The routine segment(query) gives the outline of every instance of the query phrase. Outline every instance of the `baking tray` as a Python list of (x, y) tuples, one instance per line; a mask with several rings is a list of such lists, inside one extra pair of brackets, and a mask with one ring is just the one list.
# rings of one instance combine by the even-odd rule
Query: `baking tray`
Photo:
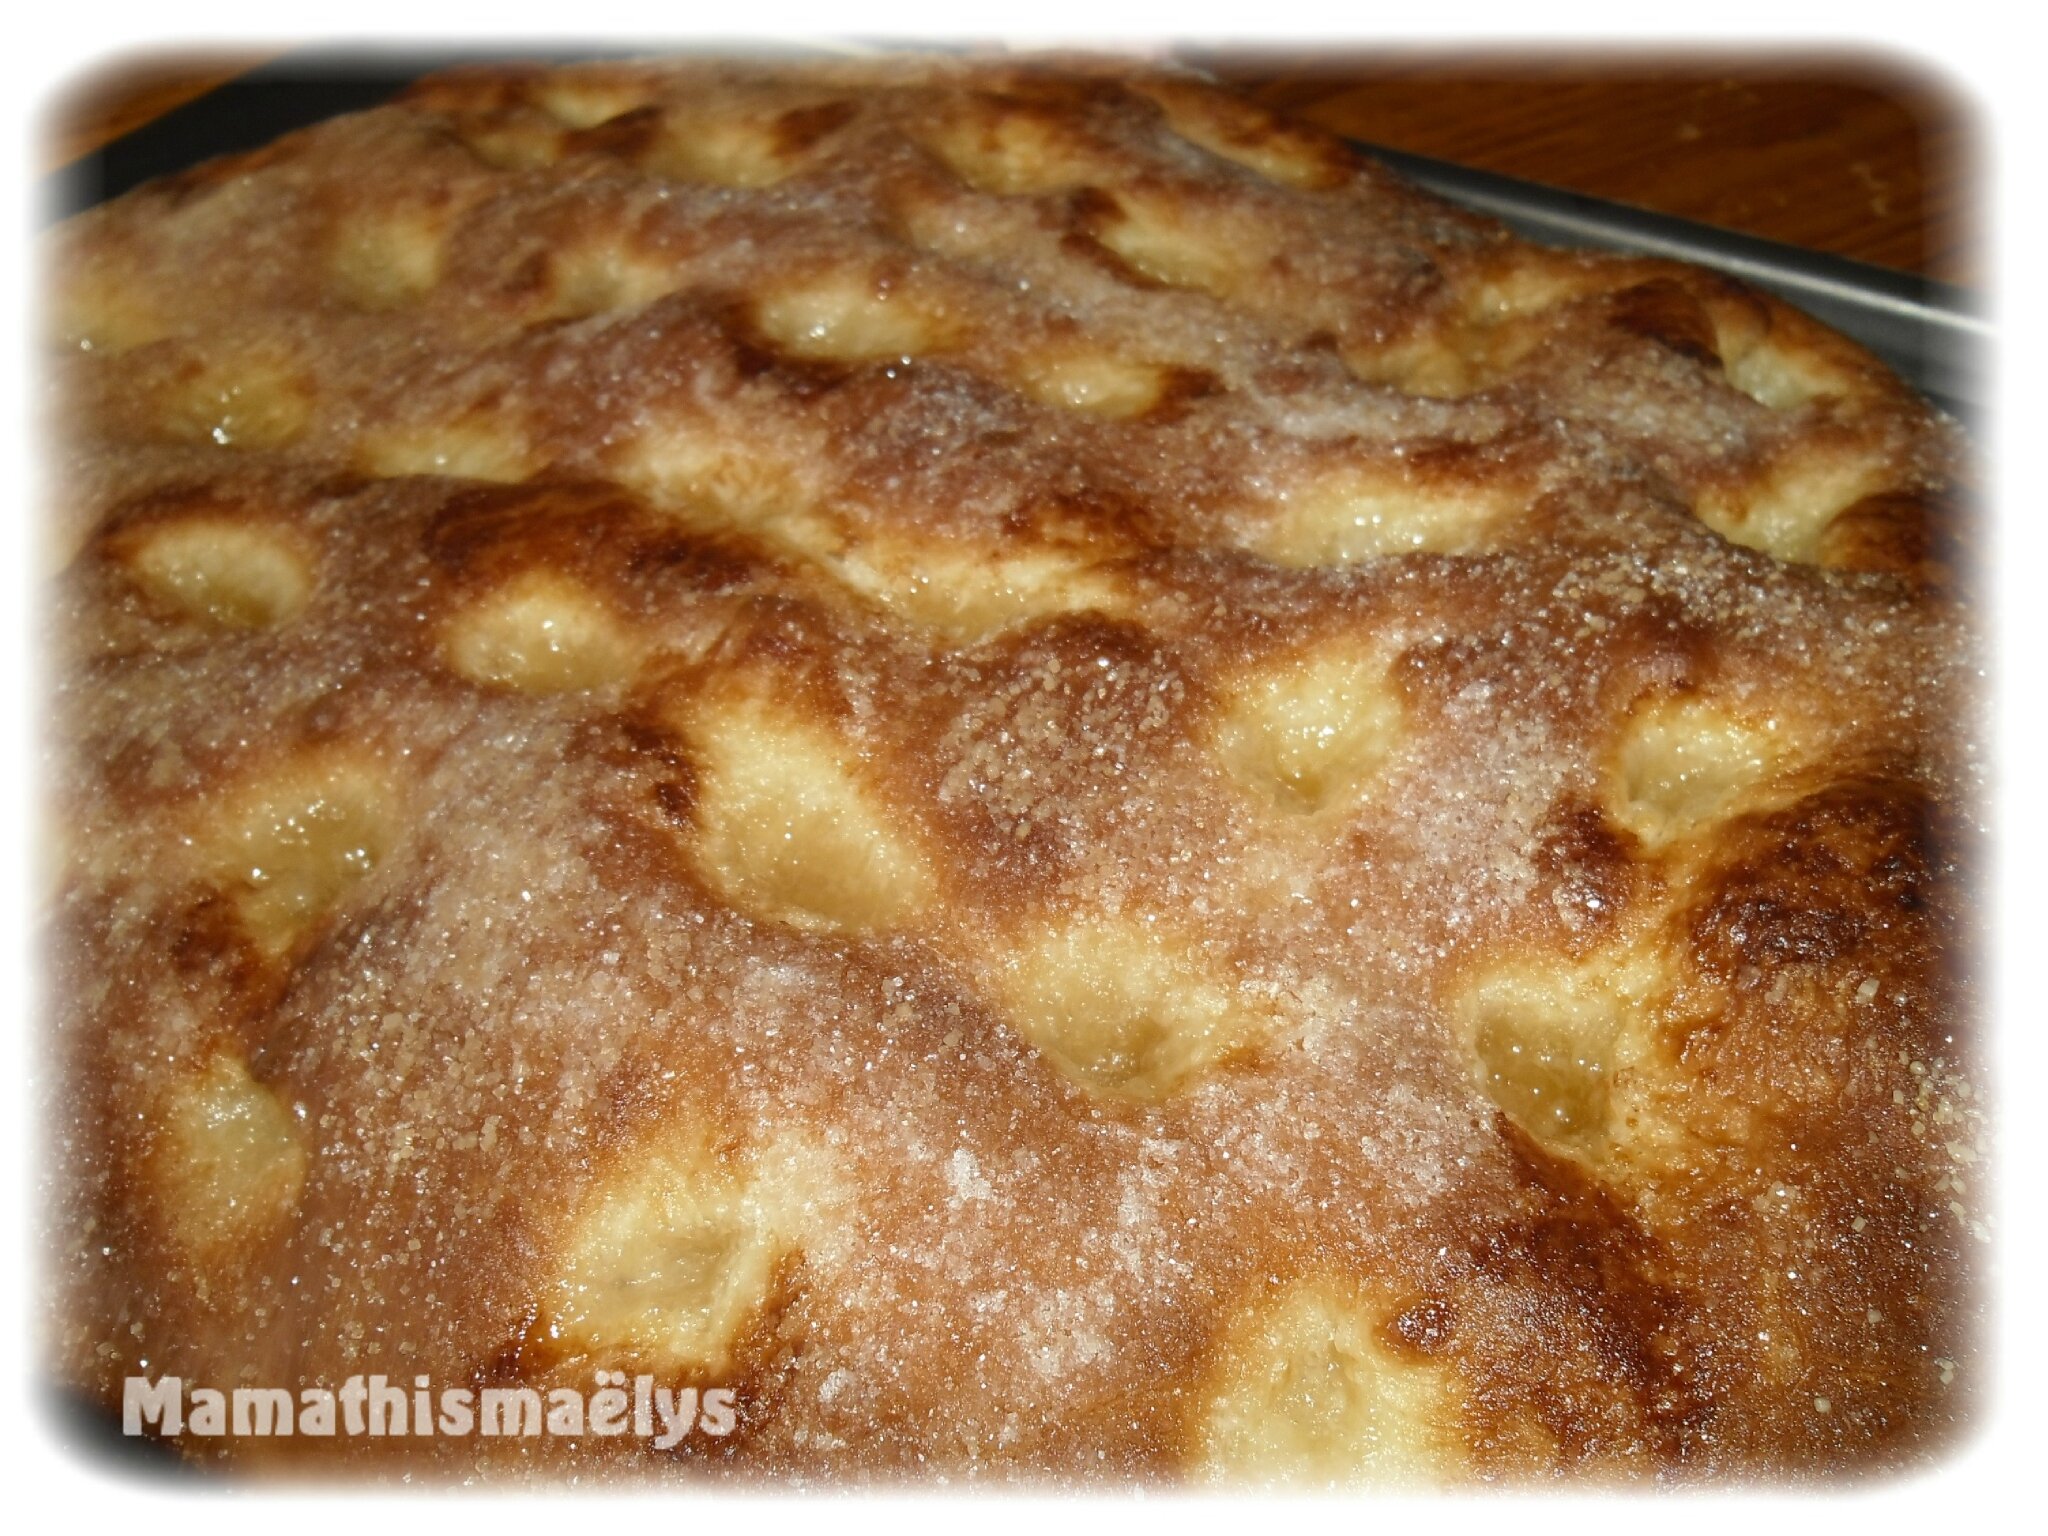
[[(1722, 271), (1779, 295), (1863, 344), (1940, 407), (1964, 419), (1981, 418), (1987, 405), (1985, 383), (1990, 329), (1976, 296), (1969, 291), (1899, 271), (1380, 146), (1358, 146), (1440, 196), (1493, 216), (1543, 243), (1670, 257)], [(516, 58), (555, 62), (662, 51), (617, 46), (526, 51), (403, 53), (296, 51), (202, 95), (53, 176), (49, 209), (58, 218), (213, 156), (259, 147), (280, 135), (334, 115), (380, 104), (427, 72), (454, 64)]]

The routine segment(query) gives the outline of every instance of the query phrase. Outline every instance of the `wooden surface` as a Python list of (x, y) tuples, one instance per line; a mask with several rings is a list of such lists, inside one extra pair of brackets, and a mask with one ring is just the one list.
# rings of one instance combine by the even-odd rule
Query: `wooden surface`
[[(1853, 56), (1742, 56), (1488, 55), (1472, 52), (1220, 56), (1177, 50), (1265, 101), (1352, 137), (1969, 285), (1981, 277), (1973, 237), (1975, 147), (1969, 109), (1938, 83), (1894, 62)], [(49, 119), (46, 164), (60, 166), (248, 68), (260, 55), (169, 56), (125, 65), (77, 83), (56, 102)]]
[(43, 162), (46, 170), (56, 170), (216, 87), (264, 61), (268, 54), (252, 53), (176, 53), (120, 63), (73, 83), (58, 95), (45, 123)]
[(1198, 59), (1264, 102), (1356, 139), (1444, 159), (1964, 284), (1980, 277), (1973, 236), (1975, 150), (1969, 109), (1936, 81), (1889, 62), (1851, 56), (1684, 58), (1553, 57), (1546, 59), (1420, 54), (1350, 59)]

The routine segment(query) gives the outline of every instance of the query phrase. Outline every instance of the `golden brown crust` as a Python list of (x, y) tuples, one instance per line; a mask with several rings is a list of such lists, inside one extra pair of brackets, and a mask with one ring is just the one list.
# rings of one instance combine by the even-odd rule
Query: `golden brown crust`
[(799, 1476), (1796, 1476), (1905, 1463), (1949, 1438), (1975, 1388), (1980, 1118), (1969, 973), (1974, 644), (1956, 590), (1963, 469), (1956, 434), (1864, 353), (1767, 296), (1674, 263), (1543, 251), (1409, 189), (1344, 146), (1187, 79), (1108, 67), (896, 61), (796, 68), (701, 64), (480, 70), (147, 188), (62, 227), (51, 259), (62, 436), (56, 705), (64, 859), (50, 942), (58, 1063), (54, 1359), (68, 1381), (114, 1402), (125, 1374), (328, 1385), (370, 1371), (446, 1385), (580, 1384), (609, 1367), (738, 1390), (738, 1430), (656, 1454), (641, 1439), (240, 1442), (233, 1453), (547, 1471), (687, 1465)]

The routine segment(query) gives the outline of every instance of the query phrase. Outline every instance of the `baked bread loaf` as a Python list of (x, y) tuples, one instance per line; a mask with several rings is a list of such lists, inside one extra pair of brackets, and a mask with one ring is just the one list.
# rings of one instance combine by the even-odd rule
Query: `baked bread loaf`
[(53, 448), (50, 1369), (116, 1411), (132, 1379), (293, 1395), (381, 1375), (404, 1392), (726, 1393), (671, 1445), (643, 1432), (179, 1435), (195, 1460), (478, 1475), (1228, 1481), (1799, 1478), (1913, 1462), (1954, 1437), (1977, 1382), (1982, 1124), (1971, 973), (1978, 652), (1960, 574), (1968, 473), (1958, 432), (1860, 349), (1761, 293), (1684, 265), (1537, 248), (1195, 78), (1110, 64), (901, 60), (840, 64), (661, 63), (475, 70), (145, 188), (61, 225), (49, 245)]

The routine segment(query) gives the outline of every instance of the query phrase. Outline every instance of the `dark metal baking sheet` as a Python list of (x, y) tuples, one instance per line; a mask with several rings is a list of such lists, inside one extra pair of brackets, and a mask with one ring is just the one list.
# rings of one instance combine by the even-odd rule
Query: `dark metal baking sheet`
[[(1990, 328), (1974, 295), (1961, 289), (1897, 271), (1379, 146), (1360, 146), (1436, 193), (1494, 216), (1544, 243), (1674, 257), (1720, 270), (1774, 292), (1865, 345), (1938, 404), (1961, 417), (1982, 414)], [(457, 63), (522, 56), (558, 62), (661, 51), (617, 44), (607, 47), (551, 47), (541, 51), (400, 53), (301, 51), (272, 62), (172, 111), (56, 175), (52, 189), (53, 214), (73, 212), (215, 155), (259, 147), (285, 132), (387, 100), (424, 72)]]

